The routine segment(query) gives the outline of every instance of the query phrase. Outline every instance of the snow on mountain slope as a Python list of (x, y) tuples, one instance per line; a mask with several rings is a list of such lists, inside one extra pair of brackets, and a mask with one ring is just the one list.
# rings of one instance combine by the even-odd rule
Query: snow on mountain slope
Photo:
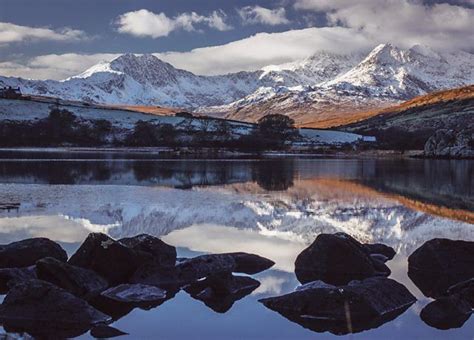
[(416, 46), (405, 50), (386, 44), (376, 47), (364, 60), (362, 55), (343, 55), (321, 52), (304, 60), (280, 65), (272, 65), (253, 72), (242, 72), (216, 76), (199, 76), (187, 71), (178, 69), (152, 55), (125, 54), (109, 62), (102, 62), (76, 76), (60, 81), (40, 81), (0, 77), (0, 86), (20, 86), (24, 93), (44, 95), (69, 99), (111, 104), (143, 105), (177, 107), (218, 115), (232, 114), (243, 109), (249, 111), (261, 110), (263, 106), (288, 114), (312, 116), (320, 114), (319, 105), (328, 102), (334, 105), (354, 102), (363, 109), (377, 101), (392, 103), (436, 90), (457, 87), (474, 83), (474, 55), (466, 52), (438, 53), (426, 47)]
[(405, 100), (437, 90), (458, 87), (474, 83), (474, 55), (464, 52), (438, 53), (428, 48), (417, 45), (407, 50), (400, 49), (389, 44), (377, 46), (362, 62), (349, 71), (322, 85), (332, 87), (366, 93), (367, 96), (375, 96), (395, 98)]

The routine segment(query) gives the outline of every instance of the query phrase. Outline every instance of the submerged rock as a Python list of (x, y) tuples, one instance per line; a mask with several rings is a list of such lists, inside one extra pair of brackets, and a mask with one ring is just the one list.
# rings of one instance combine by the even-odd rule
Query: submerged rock
[(37, 280), (32, 280), (27, 282), (21, 283), (12, 288), (5, 298), (0, 308), (0, 321), (8, 331), (24, 331), (36, 337), (43, 338), (62, 338), (78, 336), (86, 331), (95, 324), (100, 323), (106, 323), (110, 321), (110, 317), (100, 312), (91, 306), (85, 301), (58, 287), (48, 282)]
[(174, 267), (176, 263), (176, 259), (177, 255), (175, 247), (169, 245), (162, 241), (158, 238), (145, 234), (141, 234), (136, 236), (127, 238), (123, 238), (118, 241), (131, 249), (140, 251), (145, 252), (151, 255), (155, 263), (164, 267)]
[(30, 267), (16, 268), (4, 268), (0, 269), (0, 294), (4, 294), (8, 292), (10, 288), (19, 283), (31, 280), (37, 278), (35, 265)]
[(124, 335), (128, 335), (129, 334), (122, 331), (112, 327), (105, 325), (97, 325), (92, 328), (90, 332), (93, 337), (101, 339), (102, 338), (111, 338), (120, 336)]
[(76, 252), (69, 260), (69, 264), (76, 266), (93, 270), (107, 280), (110, 285), (114, 285), (127, 282), (129, 279), (142, 263), (150, 261), (151, 256), (144, 252), (136, 251), (116, 241), (104, 234), (98, 233), (91, 233)]
[(212, 275), (203, 280), (197, 281), (185, 287), (184, 290), (196, 299), (204, 302), (211, 309), (219, 313), (225, 313), (231, 308), (236, 301), (241, 299), (249, 294), (260, 286), (260, 282), (249, 277), (245, 276), (235, 276), (230, 273), (220, 274)]
[(46, 257), (52, 257), (64, 262), (67, 261), (67, 254), (61, 247), (59, 244), (46, 238), (32, 238), (0, 246), (0, 268), (12, 268), (27, 267), (35, 265), (36, 261)]
[(39, 279), (55, 284), (57, 286), (62, 288), (79, 297), (82, 297), (86, 299), (98, 294), (108, 287), (107, 281), (92, 270), (74, 266), (57, 260), (53, 258), (45, 258), (38, 261), (36, 265), (37, 275)]
[(353, 281), (347, 285), (338, 287), (326, 284), (320, 281), (312, 282), (302, 286), (294, 292), (281, 296), (267, 298), (259, 300), (268, 308), (274, 310), (290, 320), (300, 324), (304, 327), (319, 332), (328, 331), (335, 334), (342, 334), (353, 333), (377, 327), (393, 319), (402, 313), (417, 300), (402, 284), (390, 279), (378, 277), (366, 279), (362, 281)]
[(461, 328), (473, 312), (469, 303), (462, 299), (457, 295), (452, 296), (440, 298), (430, 303), (424, 307), (420, 314), (421, 319), (428, 325), (435, 328), (444, 330), (454, 328)]
[(345, 233), (337, 233), (335, 234), (320, 234), (313, 243), (299, 254), (295, 262), (295, 273), (299, 281), (303, 283), (319, 280), (338, 285), (346, 284), (353, 280), (360, 280), (371, 277), (378, 276), (386, 276), (390, 275), (390, 271), (384, 263), (370, 256), (369, 250), (363, 245)]
[(408, 276), (423, 293), (426, 296), (435, 298), (443, 296), (447, 292), (448, 288), (458, 283), (474, 278), (474, 242), (462, 241), (457, 241), (446, 239), (433, 239), (425, 243), (412, 254), (408, 257)]

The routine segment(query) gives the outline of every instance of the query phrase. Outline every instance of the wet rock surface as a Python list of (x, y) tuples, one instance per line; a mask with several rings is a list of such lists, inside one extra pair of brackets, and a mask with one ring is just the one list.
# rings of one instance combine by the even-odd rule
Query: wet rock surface
[(163, 290), (154, 286), (147, 285), (141, 284), (123, 284), (118, 286), (110, 288), (100, 294), (104, 297), (119, 302), (136, 305), (145, 304), (150, 304), (158, 302), (164, 300), (166, 297), (166, 291)]
[(451, 295), (453, 296), (443, 297), (438, 299), (430, 303), (421, 310), (420, 317), (426, 324), (432, 327), (443, 330), (462, 327), (472, 314), (472, 309), (469, 303), (457, 295)]
[(114, 285), (127, 282), (129, 279), (142, 263), (147, 262), (151, 260), (151, 256), (144, 252), (136, 251), (114, 240), (105, 234), (97, 233), (92, 233), (86, 239), (81, 246), (69, 260), (69, 264), (88, 269), (93, 270), (107, 280), (110, 285)]
[(385, 257), (385, 262), (389, 260), (392, 260), (396, 254), (396, 251), (391, 247), (383, 244), (377, 243), (379, 244), (363, 244), (364, 247), (372, 257), (375, 256), (381, 256)]
[(55, 284), (57, 286), (62, 288), (79, 297), (82, 297), (86, 299), (98, 294), (107, 288), (108, 284), (106, 280), (91, 270), (78, 267), (57, 260), (53, 258), (46, 258), (39, 260), (36, 264), (36, 271), (39, 279)]
[(248, 295), (260, 286), (260, 282), (247, 276), (236, 276), (229, 273), (221, 274), (212, 275), (203, 280), (197, 281), (183, 288), (184, 290), (194, 298), (203, 302), (210, 308), (216, 312), (221, 313), (227, 312), (233, 305), (237, 301)]
[(0, 320), (6, 329), (12, 331), (24, 331), (34, 336), (41, 338), (61, 338), (77, 336), (85, 332), (93, 325), (99, 323), (106, 323), (110, 321), (110, 317), (100, 312), (91, 306), (85, 301), (58, 287), (48, 282), (37, 280), (32, 280), (17, 285), (11, 289), (0, 307)]
[(379, 277), (366, 279), (362, 281), (355, 281), (343, 286), (333, 286), (320, 281), (312, 282), (302, 286), (294, 292), (281, 296), (266, 298), (260, 300), (266, 307), (275, 311), (292, 321), (300, 324), (304, 327), (319, 332), (328, 331), (335, 334), (342, 334), (353, 333), (377, 327), (393, 319), (402, 313), (416, 301), (415, 297), (402, 285), (394, 280)]
[(390, 271), (383, 261), (377, 259), (370, 256), (371, 250), (354, 239), (350, 236), (344, 233), (338, 233), (334, 234), (320, 234), (313, 243), (299, 254), (295, 262), (295, 273), (298, 279), (301, 283), (305, 283), (317, 280), (321, 280), (328, 283), (339, 285), (346, 284), (353, 280), (360, 280), (376, 276), (388, 276)]
[(441, 297), (446, 294), (448, 289), (452, 286), (470, 279), (474, 277), (474, 242), (449, 240), (450, 239), (434, 239), (425, 243), (408, 257), (408, 275), (425, 296), (436, 298)]
[(0, 246), (0, 268), (11, 268), (28, 267), (34, 265), (39, 260), (45, 257), (52, 257), (64, 262), (67, 261), (67, 254), (61, 247), (59, 244), (46, 238), (32, 238)]

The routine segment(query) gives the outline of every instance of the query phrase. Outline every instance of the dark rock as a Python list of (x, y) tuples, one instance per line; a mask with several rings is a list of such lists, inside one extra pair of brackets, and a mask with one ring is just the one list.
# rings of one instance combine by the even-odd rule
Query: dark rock
[(158, 306), (170, 299), (176, 294), (176, 291), (165, 291), (154, 286), (139, 284), (123, 284), (118, 286), (110, 288), (94, 298), (91, 303), (94, 307), (109, 315), (115, 320), (117, 320), (131, 312), (135, 308), (139, 308), (147, 310)]
[(305, 283), (317, 280), (321, 280), (328, 283), (339, 285), (346, 284), (353, 280), (360, 280), (375, 276), (387, 276), (390, 272), (388, 268), (383, 263), (372, 258), (365, 247), (350, 236), (344, 233), (337, 233), (335, 234), (320, 234), (313, 243), (299, 254), (295, 262), (295, 272), (298, 279), (301, 283)]
[(110, 288), (105, 291), (101, 293), (102, 296), (116, 301), (125, 303), (130, 304), (139, 305), (144, 303), (147, 304), (151, 304), (162, 301), (166, 298), (166, 291), (163, 290), (154, 286), (139, 284), (123, 284), (118, 286)]
[(300, 287), (294, 292), (283, 296), (267, 298), (260, 300), (266, 307), (276, 311), (290, 320), (300, 324), (304, 327), (319, 332), (328, 331), (335, 334), (345, 334), (375, 328), (395, 318), (402, 313), (416, 301), (415, 297), (401, 284), (391, 279), (377, 277), (358, 281), (354, 281), (347, 285), (338, 287), (326, 284), (320, 281), (311, 282)]
[(225, 313), (231, 308), (236, 301), (241, 299), (249, 294), (257, 288), (260, 284), (260, 282), (249, 277), (245, 276), (235, 276), (230, 273), (220, 274), (212, 275), (203, 280), (197, 281), (185, 287), (184, 290), (189, 293), (192, 297), (205, 303), (211, 309), (219, 313)]
[(385, 257), (387, 259), (383, 262), (393, 259), (396, 254), (396, 252), (392, 247), (382, 244), (377, 243), (379, 244), (364, 244), (362, 245), (366, 248), (370, 255), (381, 255)]
[(128, 333), (126, 333), (115, 328), (105, 325), (97, 325), (92, 328), (90, 332), (93, 337), (101, 339), (102, 338), (111, 338), (120, 336), (124, 335), (128, 335)]
[(142, 263), (147, 262), (151, 260), (151, 256), (146, 253), (134, 250), (112, 239), (105, 234), (97, 233), (90, 233), (76, 253), (69, 259), (69, 264), (76, 266), (93, 270), (107, 280), (110, 285), (116, 285), (122, 283), (128, 282), (129, 279)]
[(447, 291), (448, 295), (455, 295), (459, 296), (462, 300), (466, 301), (472, 307), (470, 308), (474, 308), (474, 277), (473, 279), (467, 280), (450, 287)]
[(469, 318), (472, 313), (471, 305), (456, 295), (452, 296), (440, 298), (430, 303), (424, 307), (420, 314), (421, 319), (428, 325), (435, 328), (444, 330), (454, 328), (461, 328)]
[(0, 268), (10, 268), (27, 267), (35, 265), (36, 261), (45, 257), (52, 257), (64, 262), (67, 261), (67, 255), (60, 245), (46, 238), (33, 238), (11, 243), (7, 245), (0, 245)]
[(38, 261), (36, 265), (37, 275), (39, 279), (55, 284), (55, 285), (64, 289), (77, 296), (87, 299), (100, 293), (108, 287), (107, 281), (91, 270), (71, 265), (57, 260), (53, 258), (45, 258)]
[(133, 237), (120, 239), (119, 242), (125, 245), (130, 248), (148, 253), (152, 256), (154, 262), (164, 267), (174, 267), (176, 263), (176, 259), (177, 255), (175, 247), (169, 245), (162, 241), (158, 238), (145, 234), (141, 234)]
[(4, 294), (8, 292), (10, 288), (19, 283), (31, 280), (37, 278), (36, 273), (36, 269), (34, 265), (29, 267), (17, 268), (4, 268), (0, 269), (0, 294)]
[(418, 288), (422, 291), (425, 296), (436, 298), (443, 296), (447, 291), (449, 287), (461, 282), (474, 278), (474, 242), (462, 241), (455, 241), (447, 239), (433, 239), (425, 243), (412, 254), (408, 257), (408, 275)]
[(0, 307), (0, 321), (8, 331), (26, 332), (36, 337), (43, 338), (62, 338), (79, 336), (85, 332), (96, 323), (106, 323), (110, 321), (110, 317), (100, 312), (81, 299), (62, 289), (48, 282), (37, 280), (31, 280), (31, 281), (20, 283), (13, 287), (5, 298), (3, 303)]
[(156, 286), (168, 290), (173, 290), (178, 289), (184, 285), (189, 282), (179, 278), (178, 272), (176, 268), (165, 268), (158, 264), (151, 262), (141, 265), (137, 270), (130, 279), (130, 283), (139, 283)]
[(270, 260), (257, 255), (240, 252), (236, 253), (228, 253), (203, 255), (193, 258), (185, 260), (177, 264), (176, 268), (178, 272), (178, 276), (179, 280), (189, 282), (215, 274), (236, 272), (250, 274), (254, 274), (267, 269), (274, 265), (274, 262)]

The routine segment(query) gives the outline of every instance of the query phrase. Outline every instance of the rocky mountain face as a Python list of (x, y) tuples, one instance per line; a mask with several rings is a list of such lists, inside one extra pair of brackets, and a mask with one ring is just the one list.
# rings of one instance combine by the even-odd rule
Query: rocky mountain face
[(304, 123), (336, 106), (338, 113), (365, 110), (369, 107), (386, 105), (432, 91), (466, 85), (474, 83), (474, 55), (466, 52), (439, 53), (425, 47), (417, 46), (405, 50), (386, 44), (376, 47), (368, 56), (358, 55), (343, 55), (321, 52), (304, 60), (280, 65), (272, 65), (253, 72), (242, 72), (216, 76), (202, 76), (178, 69), (152, 55), (125, 54), (111, 61), (98, 64), (78, 75), (61, 81), (40, 81), (15, 78), (0, 77), (0, 86), (20, 86), (24, 93), (51, 96), (67, 99), (112, 104), (143, 105), (178, 107), (218, 116), (254, 121), (267, 112), (283, 112), (295, 118), (300, 123)]

